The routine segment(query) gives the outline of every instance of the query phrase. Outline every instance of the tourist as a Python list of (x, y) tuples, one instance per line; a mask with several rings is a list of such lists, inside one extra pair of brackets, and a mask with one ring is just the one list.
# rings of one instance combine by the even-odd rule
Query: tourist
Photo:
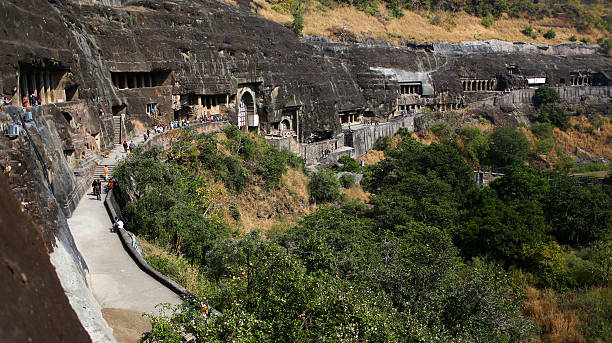
[(36, 98), (37, 105), (40, 106), (42, 105), (42, 100), (39, 94)]
[(122, 145), (124, 148), (124, 153), (127, 153), (128, 149), (128, 145), (127, 141), (123, 140), (125, 141), (122, 144)]
[(132, 140), (129, 144), (129, 150), (131, 151), (135, 148), (135, 144)]
[(99, 108), (99, 116), (102, 117), (103, 117), (105, 113), (104, 112), (102, 108)]
[(101, 188), (102, 184), (100, 180), (97, 180), (96, 189), (97, 199), (100, 200), (101, 200)]
[(11, 104), (12, 100), (12, 98), (4, 97), (4, 106), (7, 106)]
[(37, 103), (36, 99), (36, 95), (35, 94), (31, 94), (29, 100), (30, 106), (35, 107)]
[(28, 96), (26, 95), (25, 94), (22, 98), (22, 107), (28, 107)]
[(104, 166), (103, 173), (104, 173), (105, 181), (108, 181), (108, 175), (109, 171), (107, 166)]
[(146, 142), (148, 137), (147, 134), (147, 132), (146, 132), (144, 133), (143, 134), (144, 142)]
[(115, 216), (115, 221), (111, 230), (111, 232), (115, 232), (120, 230), (123, 229), (124, 229), (124, 224), (122, 220), (120, 218), (116, 217)]
[(92, 192), (95, 197), (97, 195), (96, 191), (97, 193), (97, 181), (99, 180), (95, 179), (92, 183)]

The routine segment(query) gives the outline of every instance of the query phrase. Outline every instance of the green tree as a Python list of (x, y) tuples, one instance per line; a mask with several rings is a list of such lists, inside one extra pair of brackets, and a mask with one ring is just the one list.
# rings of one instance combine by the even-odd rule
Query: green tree
[(309, 189), (311, 198), (311, 201), (318, 203), (325, 203), (338, 201), (340, 198), (340, 185), (338, 180), (333, 172), (329, 170), (322, 170), (312, 175), (309, 185)]
[(505, 127), (497, 126), (489, 137), (489, 147), (488, 160), (494, 165), (503, 167), (516, 162), (521, 162), (526, 158), (530, 148), (530, 143), (522, 132), (510, 127)]
[(578, 183), (575, 179), (562, 174), (555, 174), (552, 178), (550, 190), (545, 201), (545, 213), (553, 228), (552, 233), (561, 244), (569, 244), (575, 247), (585, 245), (603, 238), (612, 229), (612, 202), (607, 194), (599, 189), (594, 188), (590, 189)]
[(534, 103), (538, 108), (545, 104), (552, 104), (556, 103), (560, 100), (560, 96), (558, 92), (554, 89), (545, 85), (539, 87), (536, 91), (533, 99)]

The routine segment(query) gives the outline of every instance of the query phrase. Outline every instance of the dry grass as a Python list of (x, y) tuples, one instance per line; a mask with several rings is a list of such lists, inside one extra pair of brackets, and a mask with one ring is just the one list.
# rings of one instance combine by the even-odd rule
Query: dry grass
[(573, 309), (560, 309), (557, 299), (552, 290), (539, 290), (532, 287), (528, 287), (527, 292), (527, 299), (525, 305), (527, 314), (534, 319), (540, 327), (542, 331), (536, 338), (536, 342), (551, 343), (582, 343), (587, 341), (580, 329), (580, 322), (578, 314)]
[(171, 272), (166, 275), (175, 281), (198, 297), (207, 296), (210, 291), (207, 287), (207, 283), (204, 277), (198, 268), (187, 262), (185, 258), (169, 252), (155, 244), (149, 242), (142, 237), (138, 237), (137, 240), (139, 247), (145, 260), (148, 260), (153, 257), (160, 258), (164, 260), (169, 261), (168, 265), (175, 267), (169, 267), (170, 271)]
[(350, 201), (354, 199), (358, 200), (360, 203), (364, 204), (369, 202), (371, 194), (365, 191), (358, 185), (354, 185), (353, 187), (346, 189), (341, 189), (341, 194), (344, 195), (347, 201)]
[(593, 126), (585, 116), (571, 118), (572, 125), (579, 124), (582, 130), (572, 127), (566, 131), (555, 128), (553, 132), (554, 138), (556, 142), (561, 148), (564, 153), (574, 153), (576, 148), (587, 149), (591, 151), (586, 154), (590, 157), (607, 156), (612, 158), (612, 124), (607, 120), (602, 120), (601, 125)]
[[(366, 38), (383, 39), (395, 43), (404, 39), (430, 42), (439, 41), (454, 42), (496, 39), (508, 41), (521, 41), (554, 44), (569, 42), (569, 37), (573, 35), (580, 37), (589, 36), (592, 42), (607, 35), (601, 30), (593, 30), (587, 34), (581, 33), (572, 28), (554, 27), (556, 34), (555, 39), (545, 39), (542, 34), (549, 29), (540, 25), (564, 26), (568, 24), (558, 19), (549, 18), (533, 21), (522, 19), (503, 17), (488, 28), (484, 27), (481, 23), (481, 19), (462, 12), (452, 15), (446, 12), (436, 13), (431, 13), (430, 16), (440, 16), (443, 22), (442, 26), (432, 25), (427, 12), (415, 12), (404, 10), (404, 17), (398, 19), (389, 17), (385, 8), (379, 10), (379, 15), (371, 16), (352, 7), (339, 7), (322, 11), (315, 9), (318, 2), (313, 1), (304, 16), (304, 24), (303, 35), (310, 35), (331, 37), (331, 31), (338, 28), (351, 33), (358, 38)], [(283, 24), (293, 20), (290, 14), (280, 14), (272, 10), (270, 5), (264, 0), (254, 0), (262, 8), (255, 11), (266, 18)], [(525, 25), (531, 25), (535, 30), (542, 29), (537, 38), (533, 39), (520, 33)]]
[(364, 161), (365, 166), (366, 165), (370, 165), (375, 164), (379, 162), (385, 158), (385, 156), (384, 151), (373, 150), (369, 150), (366, 154), (356, 160), (360, 161)]
[(265, 234), (274, 232), (283, 231), (297, 224), (305, 214), (309, 214), (315, 211), (316, 207), (309, 203), (308, 180), (307, 176), (301, 172), (293, 169), (289, 169), (282, 179), (282, 185), (279, 189), (267, 191), (258, 185), (250, 184), (246, 186), (244, 190), (235, 200), (236, 206), (240, 212), (240, 218), (238, 222), (230, 218), (225, 218), (232, 226), (239, 227), (242, 233), (246, 233), (255, 230), (261, 230)]
[(252, 6), (251, 4), (252, 11), (267, 19), (274, 21), (281, 24), (285, 24), (292, 21), (293, 18), (292, 15), (288, 14), (279, 13), (271, 9), (272, 5), (264, 0), (254, 0)]

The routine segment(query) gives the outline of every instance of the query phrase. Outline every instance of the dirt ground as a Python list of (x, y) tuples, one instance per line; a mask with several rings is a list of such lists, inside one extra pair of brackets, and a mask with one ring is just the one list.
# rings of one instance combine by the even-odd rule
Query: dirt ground
[(143, 333), (151, 330), (151, 326), (149, 320), (140, 313), (135, 311), (113, 308), (102, 308), (102, 315), (112, 329), (115, 337), (120, 343), (136, 343)]

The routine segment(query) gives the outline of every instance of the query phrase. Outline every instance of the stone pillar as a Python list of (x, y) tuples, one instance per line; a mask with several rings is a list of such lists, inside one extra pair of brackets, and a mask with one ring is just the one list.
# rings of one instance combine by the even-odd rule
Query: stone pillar
[(51, 97), (51, 90), (49, 77), (49, 73), (47, 70), (44, 75), (45, 77), (45, 92), (46, 96), (45, 97), (45, 101), (46, 103), (50, 103), (52, 102)]
[(34, 72), (33, 72), (28, 73), (28, 74), (30, 89), (31, 91), (28, 93), (32, 94), (37, 95), (36, 88), (36, 84), (34, 76)]
[(23, 85), (22, 87), (23, 91), (23, 92), (21, 95), (21, 99), (19, 99), (20, 103), (22, 101), (23, 97), (24, 96), (28, 97), (29, 95), (28, 79), (27, 72), (23, 73), (22, 73), (21, 77)]
[(140, 73), (140, 81), (141, 87), (146, 87), (145, 80), (145, 76), (143, 72), (141, 75)]
[(133, 84), (134, 88), (138, 88), (138, 77), (137, 73), (134, 73), (133, 78)]
[(36, 75), (37, 90), (38, 94), (41, 98), (41, 103), (42, 103), (44, 96), (44, 87), (43, 83), (42, 74), (41, 72), (37, 72)]
[(202, 104), (202, 95), (197, 95), (197, 105), (201, 106)]
[(51, 91), (50, 92), (51, 102), (55, 102), (55, 89), (56, 87), (54, 81), (53, 73), (49, 73), (49, 83)]
[(152, 75), (151, 74), (147, 74), (147, 79), (149, 87), (154, 87)]
[(122, 74), (123, 78), (123, 88), (121, 89), (127, 89), (128, 87), (128, 77), (126, 73), (124, 73)]

